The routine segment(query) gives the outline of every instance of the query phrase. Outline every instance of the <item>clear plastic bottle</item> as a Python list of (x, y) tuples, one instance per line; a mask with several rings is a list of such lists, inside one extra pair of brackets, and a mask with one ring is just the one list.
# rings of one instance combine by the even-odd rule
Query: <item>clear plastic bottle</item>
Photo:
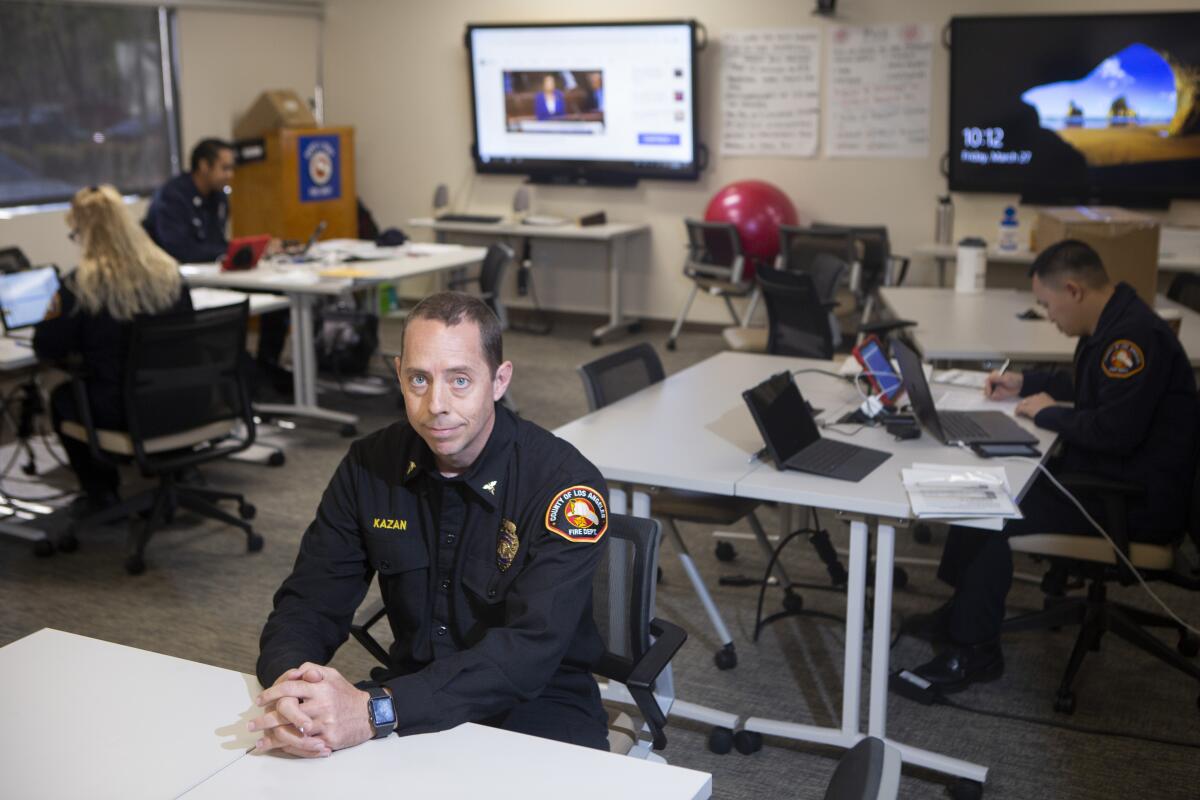
[(1017, 211), (1015, 207), (1010, 206), (1005, 209), (1003, 217), (999, 225), (999, 234), (997, 242), (997, 250), (1012, 252), (1021, 249), (1019, 233), (1020, 225), (1017, 216)]

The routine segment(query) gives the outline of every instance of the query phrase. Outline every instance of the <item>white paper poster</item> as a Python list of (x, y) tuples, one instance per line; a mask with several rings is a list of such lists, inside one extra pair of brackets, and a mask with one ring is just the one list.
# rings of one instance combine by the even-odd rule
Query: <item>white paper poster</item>
[(722, 133), (720, 152), (722, 156), (772, 156), (813, 157), (817, 152), (819, 108), (820, 30), (815, 28), (730, 31), (720, 37)]
[(830, 157), (927, 157), (929, 153), (933, 27), (925, 24), (904, 23), (878, 26), (834, 26), (829, 32), (826, 72), (825, 154)]

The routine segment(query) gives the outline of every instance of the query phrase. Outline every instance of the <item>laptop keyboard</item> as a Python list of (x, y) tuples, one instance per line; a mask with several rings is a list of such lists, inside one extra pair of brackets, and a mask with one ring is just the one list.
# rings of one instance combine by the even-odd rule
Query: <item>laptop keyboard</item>
[(857, 447), (833, 440), (824, 438), (818, 440), (790, 459), (787, 465), (795, 468), (820, 473), (831, 473), (851, 459), (859, 451)]
[(948, 440), (977, 440), (987, 438), (988, 434), (987, 430), (968, 414), (961, 412), (940, 412), (939, 419)]

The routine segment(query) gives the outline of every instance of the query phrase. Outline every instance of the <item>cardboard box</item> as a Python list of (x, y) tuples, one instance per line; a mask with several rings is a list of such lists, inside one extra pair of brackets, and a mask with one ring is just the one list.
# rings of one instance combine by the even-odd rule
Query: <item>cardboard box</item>
[(1128, 282), (1149, 305), (1154, 306), (1157, 284), (1160, 230), (1158, 222), (1150, 217), (1120, 208), (1079, 206), (1040, 209), (1033, 234), (1033, 249), (1039, 252), (1054, 243), (1066, 239), (1078, 239), (1090, 245), (1098, 252), (1111, 280)]
[(239, 140), (253, 138), (284, 128), (316, 128), (317, 123), (306, 102), (292, 90), (270, 90), (262, 93), (242, 116), (238, 120), (233, 129), (234, 138)]

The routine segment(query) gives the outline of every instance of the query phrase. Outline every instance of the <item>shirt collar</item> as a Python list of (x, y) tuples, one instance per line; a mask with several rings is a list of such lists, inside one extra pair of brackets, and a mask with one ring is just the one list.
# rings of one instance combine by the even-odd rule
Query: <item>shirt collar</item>
[(432, 452), (420, 436), (413, 433), (413, 441), (404, 457), (402, 484), (408, 486), (424, 475), (435, 480), (452, 480), (464, 483), (490, 507), (495, 510), (498, 506), (504, 483), (508, 478), (507, 471), (508, 456), (516, 431), (516, 421), (512, 412), (500, 404), (496, 404), (494, 425), (486, 445), (474, 464), (454, 479), (444, 479), (437, 471)]

